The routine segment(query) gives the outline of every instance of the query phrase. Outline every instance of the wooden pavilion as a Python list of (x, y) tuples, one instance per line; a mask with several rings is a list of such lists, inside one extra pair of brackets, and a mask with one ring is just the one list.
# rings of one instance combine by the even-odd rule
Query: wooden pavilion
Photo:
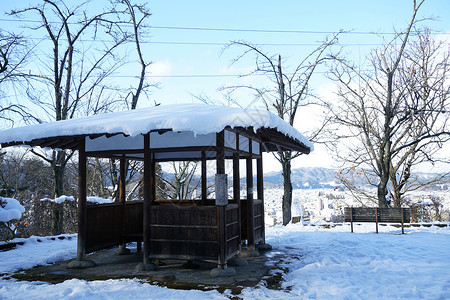
[[(152, 259), (174, 259), (202, 260), (216, 262), (219, 270), (227, 268), (227, 261), (240, 252), (242, 242), (246, 240), (248, 249), (254, 251), (256, 244), (265, 242), (264, 225), (263, 168), (262, 152), (291, 150), (308, 154), (313, 146), (296, 130), (281, 119), (268, 111), (204, 105), (187, 104), (185, 105), (161, 106), (144, 109), (107, 114), (11, 129), (0, 132), (1, 147), (24, 145), (35, 147), (77, 150), (78, 154), (79, 169), (78, 200), (78, 235), (77, 258), (71, 267), (83, 267), (96, 265), (86, 260), (86, 254), (132, 241), (143, 242), (143, 269), (151, 270)], [(201, 161), (201, 200), (177, 201), (177, 206), (164, 199), (156, 199), (155, 176), (155, 163), (169, 161)], [(95, 205), (86, 205), (86, 163), (88, 157), (120, 159), (119, 203)], [(143, 161), (143, 201), (125, 201), (126, 160)], [(216, 164), (215, 187), (215, 199), (207, 199), (207, 160), (214, 160)], [(240, 198), (240, 164), (245, 160), (246, 197)], [(225, 160), (232, 160), (232, 183), (232, 195), (228, 195), (229, 186), (225, 169)], [(256, 162), (256, 191), (255, 195), (253, 167)]]

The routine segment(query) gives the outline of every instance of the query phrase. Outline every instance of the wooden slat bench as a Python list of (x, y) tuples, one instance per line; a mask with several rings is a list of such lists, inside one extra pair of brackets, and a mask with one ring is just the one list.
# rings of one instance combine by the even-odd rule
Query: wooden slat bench
[(383, 208), (373, 207), (369, 208), (365, 207), (345, 207), (344, 210), (345, 222), (351, 222), (351, 232), (353, 232), (353, 222), (376, 222), (376, 233), (378, 233), (378, 223), (401, 223), (402, 229), (402, 234), (404, 234), (404, 223), (410, 223), (410, 209), (401, 207), (389, 208)]

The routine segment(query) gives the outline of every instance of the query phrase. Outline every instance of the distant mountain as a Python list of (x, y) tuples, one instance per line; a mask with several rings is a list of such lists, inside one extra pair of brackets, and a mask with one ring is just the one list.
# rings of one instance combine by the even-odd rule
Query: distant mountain
[[(292, 184), (294, 189), (333, 189), (337, 188), (344, 189), (343, 185), (337, 180), (337, 170), (335, 169), (318, 167), (309, 167), (305, 168), (300, 168), (292, 169), (291, 178)], [(269, 172), (264, 174), (264, 184), (265, 188), (283, 188), (283, 179), (281, 171), (278, 172)], [(413, 177), (417, 178), (421, 182), (428, 182), (432, 179), (443, 175), (444, 174), (430, 173), (422, 173), (418, 172), (413, 174)], [(447, 183), (431, 184), (425, 189), (447, 190), (450, 186), (450, 174), (446, 175)], [(362, 187), (370, 187), (363, 176), (353, 178), (357, 186)], [(241, 174), (241, 189), (245, 188), (246, 184), (246, 179), (244, 174)], [(164, 172), (166, 179), (171, 180), (173, 179), (173, 173), (168, 173)], [(215, 179), (213, 176), (209, 176), (207, 181), (211, 182)], [(232, 176), (228, 180), (229, 184), (232, 185)], [(200, 180), (199, 176), (196, 174), (195, 178)], [(256, 183), (256, 174), (254, 177)]]
[[(337, 170), (335, 169), (324, 168), (316, 167), (318, 168), (311, 167), (307, 168), (302, 168), (292, 169), (291, 181), (294, 189), (314, 189), (343, 188), (343, 186), (337, 179)], [(281, 172), (271, 172), (264, 174), (265, 187), (269, 188), (282, 187), (283, 185), (283, 178)], [(441, 177), (445, 174), (417, 172), (413, 174), (413, 177), (417, 178), (419, 182), (423, 183), (432, 181), (433, 178)], [(429, 191), (430, 189), (445, 190), (449, 189), (450, 183), (450, 175), (446, 174), (445, 178), (447, 183), (443, 183), (431, 184), (426, 187)], [(369, 186), (362, 176), (354, 178), (356, 186), (362, 187), (364, 186), (369, 187)]]
[[(302, 168), (292, 169), (291, 178), (292, 183), (294, 189), (307, 189), (330, 188), (335, 188), (341, 186), (337, 181), (336, 176), (338, 170), (326, 168), (314, 168), (310, 167), (308, 168)], [(280, 172), (271, 172), (264, 174), (264, 181), (266, 187), (282, 187), (283, 183), (283, 179), (282, 175), (280, 170)]]

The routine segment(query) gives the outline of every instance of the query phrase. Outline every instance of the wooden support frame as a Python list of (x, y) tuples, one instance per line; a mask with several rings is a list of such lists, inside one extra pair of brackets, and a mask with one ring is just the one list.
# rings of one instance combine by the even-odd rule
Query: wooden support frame
[(147, 265), (151, 263), (150, 257), (150, 220), (152, 197), (152, 192), (151, 187), (152, 185), (151, 180), (152, 166), (150, 148), (150, 134), (144, 134), (144, 178), (143, 182), (144, 186), (144, 192), (143, 215), (143, 239), (144, 243), (143, 250), (143, 264)]
[(202, 151), (201, 158), (201, 205), (205, 205), (206, 204), (207, 196), (207, 166), (206, 155), (205, 151)]
[[(226, 242), (226, 227), (225, 212), (226, 206), (222, 205), (216, 205), (217, 215), (217, 226), (218, 248), (218, 268), (223, 269), (227, 267)], [(217, 151), (216, 158), (216, 174), (225, 174), (225, 155), (224, 134), (224, 130), (216, 134), (216, 147)]]
[(240, 167), (239, 144), (239, 134), (236, 134), (236, 151), (233, 155), (233, 197), (235, 202), (238, 206), (238, 222), (239, 242), (238, 240), (239, 246), (239, 252), (241, 252), (241, 241), (242, 243), (241, 229), (242, 225), (241, 220), (241, 214), (242, 214), (241, 210), (240, 187)]
[(87, 159), (85, 151), (85, 142), (83, 138), (79, 146), (79, 153), (78, 186), (78, 229), (77, 252), (77, 260), (81, 261), (85, 260), (86, 253), (87, 221), (86, 217), (87, 215), (87, 175)]
[(375, 207), (375, 216), (376, 230), (377, 235), (378, 233), (378, 207)]
[(402, 234), (404, 234), (404, 209), (405, 208), (401, 207), (401, 222)]
[[(257, 175), (257, 195), (258, 199), (262, 201), (262, 205), (264, 209), (264, 183), (263, 168), (262, 151), (262, 147), (260, 143), (260, 150), (261, 156), (256, 159)], [(265, 244), (265, 217), (264, 210), (263, 208), (262, 217), (262, 236), (263, 240), (262, 243)]]
[(254, 190), (253, 183), (253, 169), (252, 146), (252, 138), (249, 141), (249, 155), (246, 159), (246, 172), (247, 194), (247, 249), (250, 251), (255, 251), (256, 247), (255, 246), (255, 241), (254, 218), (254, 203), (253, 194)]
[[(119, 202), (122, 204), (121, 209), (121, 234), (122, 238), (124, 237), (126, 230), (126, 183), (127, 165), (125, 157), (125, 155), (124, 154), (120, 160), (119, 187)], [(121, 247), (125, 249), (126, 245), (125, 241), (123, 241)]]

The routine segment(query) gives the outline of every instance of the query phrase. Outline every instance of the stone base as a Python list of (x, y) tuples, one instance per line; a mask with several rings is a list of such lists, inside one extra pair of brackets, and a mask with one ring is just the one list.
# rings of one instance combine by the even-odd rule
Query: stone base
[(153, 263), (146, 264), (142, 263), (140, 263), (135, 267), (135, 271), (139, 272), (146, 271), (157, 271), (158, 269), (157, 265)]
[(266, 243), (264, 244), (258, 244), (256, 245), (256, 249), (260, 251), (270, 251), (272, 250), (272, 246), (270, 244)]
[(247, 250), (243, 250), (242, 253), (242, 257), (256, 257), (260, 255), (258, 251), (254, 250), (255, 251)]
[(124, 247), (121, 247), (121, 246), (113, 253), (116, 255), (127, 255), (131, 254), (131, 250)]
[(216, 268), (211, 270), (210, 272), (210, 276), (214, 278), (221, 277), (231, 277), (236, 275), (236, 272), (234, 268), (227, 267), (227, 268), (222, 269)]
[(73, 260), (67, 264), (67, 268), (72, 269), (79, 269), (95, 267), (96, 265), (97, 264), (93, 261), (89, 260)]
[(233, 258), (227, 261), (227, 263), (228, 265), (237, 267), (246, 266), (248, 265), (248, 263), (246, 259), (242, 257), (233, 257)]

